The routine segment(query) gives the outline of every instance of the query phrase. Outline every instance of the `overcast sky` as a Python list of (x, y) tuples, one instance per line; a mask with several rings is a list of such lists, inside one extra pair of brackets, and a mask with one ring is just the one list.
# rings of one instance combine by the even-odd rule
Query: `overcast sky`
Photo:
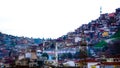
[(100, 13), (100, 6), (102, 6), (103, 12), (104, 13), (108, 13), (115, 12), (115, 9), (119, 7), (120, 7), (120, 0), (0, 0), (0, 32), (17, 36), (21, 36), (37, 38), (37, 37), (42, 38), (57, 38), (63, 35), (64, 35), (69, 32), (73, 31), (84, 23), (87, 23), (98, 18)]

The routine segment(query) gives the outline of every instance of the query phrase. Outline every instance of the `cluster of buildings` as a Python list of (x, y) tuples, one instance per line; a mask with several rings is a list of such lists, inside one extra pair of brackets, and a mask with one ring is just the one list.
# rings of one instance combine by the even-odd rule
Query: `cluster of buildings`
[(83, 38), (82, 32), (84, 31), (84, 39), (86, 43), (87, 41), (87, 45), (89, 49), (90, 47), (88, 46), (93, 46), (93, 48), (92, 48), (91, 48), (91, 52), (93, 52), (93, 50), (92, 49), (94, 49), (96, 46), (99, 50), (100, 46), (99, 48), (96, 44), (102, 41), (107, 41), (105, 40), (111, 39), (111, 38), (118, 30), (119, 27), (120, 29), (120, 9), (118, 9), (120, 8), (116, 9), (116, 12), (110, 13), (101, 14), (99, 18), (95, 20), (93, 20), (87, 24), (84, 24), (78, 28), (73, 32), (68, 32), (68, 34), (53, 40), (49, 40), (45, 42), (45, 47), (42, 43), (41, 48), (42, 46), (46, 49), (44, 50), (50, 50), (48, 51), (55, 49), (56, 43), (55, 45), (56, 41), (58, 43), (57, 46), (60, 51), (62, 50), (63, 52), (66, 51), (66, 52), (69, 51), (75, 51), (75, 52), (80, 49), (79, 48), (81, 42)]
[(25, 51), (26, 53), (29, 49), (34, 50), (35, 50), (39, 43), (40, 43), (44, 40), (42, 39), (37, 38), (39, 39), (37, 39), (24, 37), (20, 37), (6, 34), (0, 32), (0, 63), (9, 64), (13, 63), (13, 61), (14, 63), (16, 59), (17, 60), (19, 56), (19, 55), (24, 54), (25, 54)]
[[(98, 43), (104, 40), (105, 41), (112, 38), (113, 35), (118, 31), (119, 31), (120, 25), (120, 8), (116, 9), (116, 12), (110, 13), (101, 14), (99, 18), (95, 20), (93, 20), (87, 24), (84, 24), (78, 28), (73, 32), (68, 32), (67, 35), (63, 35), (63, 36), (56, 39), (51, 39), (45, 40), (22, 37), (20, 37), (9, 35), (5, 35), (7, 34), (0, 33), (0, 62), (8, 63), (13, 62), (14, 62), (17, 60), (21, 60), (24, 58), (31, 56), (33, 60), (34, 59), (38, 59), (37, 54), (37, 50), (39, 50), (43, 52), (43, 53), (47, 53), (49, 57), (48, 60), (52, 60), (57, 58), (58, 60), (56, 61), (68, 59), (74, 60), (77, 62), (75, 59), (79, 60), (79, 62), (83, 62), (82, 58), (74, 58), (76, 57), (80, 57), (80, 51), (81, 47), (80, 47), (82, 42), (85, 42), (86, 44), (85, 48), (86, 46), (88, 56), (87, 57), (86, 62), (91, 63), (87, 65), (90, 66), (88, 65), (93, 65), (93, 68), (98, 66), (98, 68), (102, 65), (102, 66), (107, 65), (111, 65), (115, 64), (119, 66), (120, 61), (119, 56), (115, 57), (116, 56), (111, 57), (113, 56), (102, 57), (98, 55), (99, 53), (99, 51), (95, 51), (96, 45)], [(101, 59), (105, 60), (107, 62), (101, 62)], [(102, 48), (97, 46), (97, 49), (101, 49)], [(69, 56), (73, 56), (71, 57), (73, 58), (69, 57)], [(68, 56), (66, 55), (70, 55)], [(95, 58), (92, 58), (93, 57)], [(32, 60), (31, 61), (32, 63)], [(109, 63), (110, 62), (112, 63)], [(79, 64), (78, 65), (79, 67)]]
[[(115, 33), (119, 31), (120, 25), (120, 8), (119, 8), (115, 10), (117, 11), (116, 12), (110, 13), (101, 14), (99, 18), (95, 20), (93, 20), (87, 24), (84, 24), (78, 28), (73, 32), (68, 32), (68, 34), (53, 40), (49, 40), (44, 42), (44, 43), (45, 44), (40, 46), (45, 48), (44, 50), (48, 51), (49, 55), (52, 53), (54, 54), (55, 48), (57, 45), (59, 56), (61, 56), (65, 51), (66, 53), (69, 52), (73, 54), (71, 55), (76, 55), (75, 53), (79, 52), (81, 44), (81, 41), (84, 41), (87, 43), (87, 47), (86, 45), (88, 56), (90, 59), (90, 60), (88, 59), (88, 62), (97, 62), (98, 66), (100, 65), (98, 64), (105, 66), (103, 65), (108, 65), (108, 67), (106, 68), (109, 68), (112, 64), (114, 68), (114, 64), (119, 66), (120, 61), (119, 56), (119, 54), (115, 54), (117, 55), (117, 57), (113, 56), (106, 57), (108, 56), (107, 54), (106, 56), (104, 52), (109, 52), (106, 50), (107, 51), (101, 52), (104, 47), (104, 43), (102, 47), (97, 46), (98, 43), (102, 41), (106, 42), (108, 46), (110, 42), (107, 40), (113, 39), (112, 37)], [(97, 58), (101, 59), (101, 58), (104, 54), (105, 56), (106, 61), (101, 63), (101, 61), (100, 60), (96, 60)], [(115, 62), (117, 61), (113, 61), (117, 59), (119, 61)], [(84, 31), (84, 35), (83, 37), (83, 33)], [(94, 60), (91, 58), (95, 58)], [(68, 59), (68, 58), (69, 57), (65, 58)], [(75, 59), (74, 57), (73, 60)], [(83, 39), (84, 36), (84, 40)], [(82, 59), (81, 57), (80, 59)]]

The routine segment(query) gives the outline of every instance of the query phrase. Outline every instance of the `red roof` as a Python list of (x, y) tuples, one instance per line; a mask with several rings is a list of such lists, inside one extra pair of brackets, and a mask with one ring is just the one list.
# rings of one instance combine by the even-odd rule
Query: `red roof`
[(120, 55), (106, 55), (106, 58), (120, 58)]
[(93, 59), (88, 59), (84, 60), (80, 60), (79, 62), (99, 62), (97, 60)]
[(59, 38), (54, 41), (59, 42), (63, 42), (65, 41)]
[(116, 15), (114, 13), (110, 13), (108, 16), (110, 17), (114, 17)]
[(103, 62), (100, 64), (107, 65), (120, 65), (120, 62)]

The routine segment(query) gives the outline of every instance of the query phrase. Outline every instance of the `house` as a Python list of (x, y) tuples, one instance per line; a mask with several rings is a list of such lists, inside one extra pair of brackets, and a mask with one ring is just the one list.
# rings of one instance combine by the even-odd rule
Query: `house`
[(95, 66), (100, 63), (98, 60), (91, 58), (85, 58), (83, 59), (82, 59), (76, 62), (78, 64), (79, 62), (79, 67), (84, 68), (84, 67), (87, 68), (100, 68), (100, 66)]
[[(120, 68), (120, 55), (116, 55), (112, 56), (106, 56), (105, 58), (105, 56), (102, 58), (101, 59), (100, 63), (99, 63), (96, 65), (94, 66), (100, 66), (102, 68)], [(105, 61), (102, 61), (103, 60)]]

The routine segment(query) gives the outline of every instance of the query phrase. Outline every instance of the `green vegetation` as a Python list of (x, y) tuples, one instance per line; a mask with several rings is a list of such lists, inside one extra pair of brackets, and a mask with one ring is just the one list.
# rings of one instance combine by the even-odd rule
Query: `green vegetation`
[(119, 38), (120, 40), (120, 30), (119, 30), (110, 38), (114, 38), (118, 39)]
[(49, 57), (47, 53), (44, 53), (43, 52), (42, 57), (46, 57), (48, 60)]
[(106, 44), (107, 46), (107, 42), (106, 42), (103, 40), (101, 41), (93, 47), (100, 47), (100, 48), (105, 46)]
[[(117, 32), (113, 35), (112, 35), (110, 39), (114, 39), (119, 40), (120, 38), (120, 27)], [(100, 48), (105, 46), (106, 44), (107, 46), (107, 42), (104, 41), (106, 40), (103, 40), (101, 41), (94, 46), (95, 47), (96, 47)]]

